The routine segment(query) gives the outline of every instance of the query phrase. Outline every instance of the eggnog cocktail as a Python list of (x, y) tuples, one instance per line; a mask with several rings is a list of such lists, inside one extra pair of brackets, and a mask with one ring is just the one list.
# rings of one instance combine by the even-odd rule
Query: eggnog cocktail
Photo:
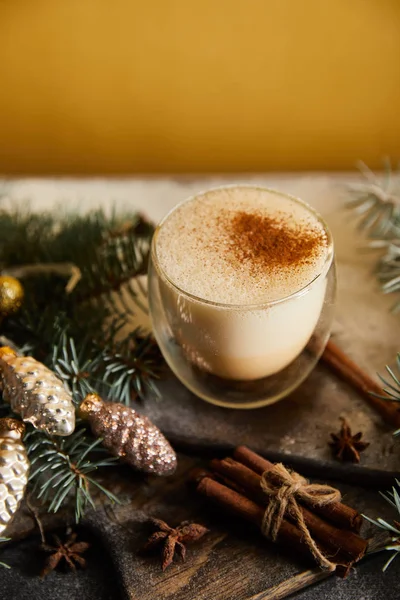
[(252, 186), (228, 186), (203, 193), (178, 206), (166, 217), (157, 230), (153, 243), (153, 261), (157, 263), (159, 300), (172, 336), (190, 362), (206, 372), (227, 379), (243, 381), (260, 379), (279, 372), (295, 360), (310, 340), (321, 314), (327, 286), (326, 273), (332, 261), (332, 242), (323, 221), (308, 205), (284, 194)]

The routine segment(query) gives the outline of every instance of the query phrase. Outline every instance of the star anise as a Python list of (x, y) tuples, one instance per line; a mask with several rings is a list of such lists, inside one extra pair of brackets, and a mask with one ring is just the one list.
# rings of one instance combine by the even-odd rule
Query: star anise
[(364, 451), (370, 444), (361, 440), (362, 436), (362, 431), (352, 436), (351, 428), (345, 419), (341, 417), (342, 424), (341, 431), (337, 434), (331, 433), (332, 442), (330, 442), (331, 447), (334, 449), (335, 457), (343, 461), (349, 461), (359, 463), (360, 461), (360, 452)]
[(58, 536), (54, 535), (53, 538), (55, 545), (42, 544), (42, 549), (52, 554), (46, 559), (45, 566), (41, 573), (41, 577), (44, 577), (56, 568), (62, 559), (64, 559), (70, 569), (76, 570), (76, 566), (75, 563), (80, 565), (82, 567), (86, 567), (86, 560), (81, 556), (90, 546), (90, 544), (86, 542), (77, 542), (77, 533), (71, 533), (63, 544)]
[(172, 528), (162, 520), (153, 518), (150, 521), (158, 530), (150, 536), (143, 550), (149, 550), (154, 548), (163, 543), (162, 554), (162, 569), (163, 571), (172, 563), (175, 553), (184, 561), (186, 556), (186, 549), (185, 545), (197, 541), (210, 530), (205, 527), (195, 523), (191, 523), (186, 521), (181, 523), (178, 527)]

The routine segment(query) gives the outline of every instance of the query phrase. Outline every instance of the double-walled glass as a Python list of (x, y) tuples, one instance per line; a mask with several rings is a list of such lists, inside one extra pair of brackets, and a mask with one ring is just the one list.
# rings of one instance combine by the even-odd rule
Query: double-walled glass
[(189, 390), (206, 401), (222, 406), (240, 408), (254, 408), (273, 403), (290, 393), (305, 379), (314, 367), (323, 351), (331, 331), (336, 284), (333, 242), (329, 229), (322, 219), (311, 207), (299, 200), (281, 193), (270, 191), (284, 198), (300, 203), (322, 225), (327, 237), (326, 257), (321, 271), (301, 289), (290, 295), (270, 302), (242, 305), (224, 304), (197, 297), (178, 287), (161, 267), (157, 255), (157, 245), (158, 235), (169, 215), (158, 225), (153, 238), (149, 268), (149, 302), (154, 334), (166, 361), (174, 373)]

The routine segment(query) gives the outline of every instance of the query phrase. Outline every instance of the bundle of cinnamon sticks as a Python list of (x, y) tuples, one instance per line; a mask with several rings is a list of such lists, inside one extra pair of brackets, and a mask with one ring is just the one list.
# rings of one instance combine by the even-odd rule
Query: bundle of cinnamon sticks
[[(198, 492), (235, 516), (246, 520), (261, 528), (266, 507), (270, 499), (262, 491), (260, 483), (262, 474), (273, 470), (275, 465), (242, 445), (234, 450), (233, 457), (211, 460), (210, 471), (198, 470), (192, 473), (192, 479), (195, 483)], [(362, 517), (357, 511), (340, 502), (335, 502), (322, 506), (307, 506), (300, 501), (299, 506), (305, 523), (320, 551), (336, 565), (335, 573), (344, 578), (354, 564), (363, 557), (369, 543), (358, 535), (362, 522)], [(287, 511), (281, 524), (276, 541), (281, 545), (288, 548), (303, 560), (313, 560), (313, 556), (305, 540), (302, 532), (292, 517), (291, 512)]]

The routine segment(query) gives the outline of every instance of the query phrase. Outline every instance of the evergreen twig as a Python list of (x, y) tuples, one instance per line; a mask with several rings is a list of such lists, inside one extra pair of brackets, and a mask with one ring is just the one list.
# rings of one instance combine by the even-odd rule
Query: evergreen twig
[[(360, 169), (364, 177), (364, 182), (353, 184), (347, 188), (353, 199), (347, 202), (347, 207), (353, 211), (358, 218), (358, 228), (365, 233), (369, 239), (368, 247), (372, 249), (379, 249), (384, 251), (377, 262), (376, 269), (377, 277), (385, 294), (400, 292), (400, 171), (394, 174), (389, 161), (385, 163), (385, 174), (383, 178), (378, 177), (361, 161)], [(392, 308), (393, 312), (398, 312), (400, 308), (400, 299)]]
[(371, 239), (388, 239), (399, 236), (400, 232), (400, 172), (393, 173), (390, 162), (385, 161), (385, 174), (381, 179), (373, 173), (364, 163), (360, 161), (359, 167), (364, 179), (362, 182), (349, 185), (347, 189), (352, 198), (347, 203), (347, 207), (353, 211), (358, 218), (358, 228), (366, 233)]
[(65, 438), (51, 437), (44, 433), (37, 430), (31, 431), (25, 438), (27, 449), (31, 464), (30, 480), (33, 484), (33, 491), (41, 498), (49, 503), (48, 512), (57, 512), (60, 508), (72, 496), (74, 500), (75, 514), (76, 521), (79, 521), (88, 505), (95, 507), (92, 492), (94, 487), (101, 492), (112, 502), (119, 503), (118, 498), (111, 492), (102, 486), (92, 475), (99, 468), (115, 466), (117, 459), (109, 456), (107, 452), (101, 445), (101, 439), (93, 440), (84, 427), (78, 425), (73, 434)]
[[(393, 553), (383, 567), (383, 572), (387, 569), (396, 557), (399, 556), (400, 550), (400, 523), (395, 520), (393, 525), (381, 518), (373, 519), (363, 514), (364, 518), (379, 528), (384, 530), (391, 535), (391, 543), (385, 546), (385, 550), (393, 552)], [(398, 490), (400, 490), (400, 482), (397, 478), (391, 491), (384, 493), (380, 492), (384, 499), (396, 509), (400, 516), (400, 496)]]
[[(350, 191), (354, 198), (347, 204), (359, 217), (359, 229), (365, 232), (370, 240), (369, 248), (384, 250), (384, 254), (379, 258), (376, 268), (377, 277), (380, 282), (384, 294), (400, 292), (400, 171), (394, 174), (388, 161), (383, 181), (374, 175), (362, 162), (360, 166), (365, 182), (351, 186)], [(393, 553), (383, 567), (384, 572), (400, 553), (400, 523), (395, 520), (393, 525), (381, 518), (373, 519), (364, 515), (369, 522), (391, 534), (391, 542), (385, 546), (385, 550)], [(400, 402), (400, 379), (393, 368), (386, 365), (387, 376), (379, 375), (384, 387), (385, 395), (372, 394), (391, 402)], [(381, 494), (385, 500), (393, 506), (400, 513), (400, 481), (396, 479), (391, 491)], [(400, 311), (400, 299), (391, 309), (395, 312)], [(396, 369), (400, 372), (400, 352), (396, 358)], [(400, 429), (395, 431), (393, 435), (400, 435)]]
[(161, 354), (151, 334), (145, 335), (140, 328), (137, 328), (120, 341), (111, 340), (102, 348), (101, 357), (104, 367), (104, 382), (121, 401), (129, 405), (132, 400), (137, 398), (144, 400), (149, 392), (159, 399), (159, 393), (154, 381), (162, 374), (163, 364)]
[[(371, 395), (375, 396), (388, 401), (396, 402), (400, 402), (400, 380), (394, 369), (390, 366), (386, 365), (385, 369), (389, 377), (385, 376), (385, 377), (378, 373), (378, 376), (384, 385), (383, 390), (386, 393), (383, 395), (373, 393), (375, 392), (370, 392)], [(400, 372), (400, 353), (398, 353), (396, 359), (396, 370)], [(400, 435), (400, 428), (394, 432), (394, 435)]]
[[(139, 329), (133, 331), (128, 326), (130, 317), (138, 310), (146, 313), (146, 292), (140, 278), (146, 274), (153, 226), (140, 215), (107, 216), (102, 210), (83, 215), (57, 215), (53, 213), (34, 214), (22, 206), (8, 210), (0, 205), (0, 273), (24, 265), (25, 304), (18, 314), (2, 321), (2, 338), (10, 340), (24, 353), (32, 355), (56, 372), (70, 390), (77, 407), (86, 394), (95, 391), (106, 394), (110, 399), (127, 403), (136, 398), (144, 398), (147, 393), (157, 394), (155, 382), (160, 372), (161, 358), (154, 340)], [(97, 490), (116, 503), (116, 497), (99, 483), (95, 474), (99, 468), (114, 465), (115, 461), (83, 425), (79, 423), (74, 433), (66, 438), (53, 438), (42, 432), (33, 431), (26, 435), (27, 448), (32, 465), (30, 483), (33, 493), (48, 502), (49, 511), (55, 512), (74, 498), (75, 516), (78, 521), (88, 505), (93, 505), (93, 491)], [(70, 294), (65, 292), (65, 276), (52, 269), (26, 268), (26, 265), (52, 265), (57, 264), (74, 264), (82, 276)], [(2, 411), (10, 414), (9, 406), (3, 406)]]
[(55, 372), (65, 383), (71, 391), (73, 399), (78, 406), (85, 396), (89, 393), (95, 393), (102, 381), (96, 376), (99, 366), (100, 357), (92, 357), (93, 350), (87, 348), (87, 342), (83, 343), (78, 352), (74, 339), (70, 337), (64, 332), (60, 337), (58, 345), (54, 345), (52, 359), (52, 367)]

